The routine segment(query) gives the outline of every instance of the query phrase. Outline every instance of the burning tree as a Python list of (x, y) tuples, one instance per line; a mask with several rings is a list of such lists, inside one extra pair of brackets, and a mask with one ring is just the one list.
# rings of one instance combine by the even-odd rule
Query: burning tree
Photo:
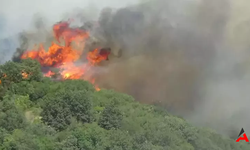
[[(43, 45), (44, 44), (40, 44), (37, 49), (24, 51), (20, 57), (22, 59), (30, 58), (37, 60), (41, 64), (44, 75), (48, 77), (51, 77), (56, 74), (55, 68), (58, 69), (58, 75), (60, 75), (56, 78), (60, 80), (65, 79), (83, 79), (89, 81), (95, 85), (95, 79), (93, 71), (94, 67), (100, 64), (102, 61), (107, 60), (111, 52), (111, 48), (100, 48), (98, 47), (93, 50), (91, 50), (86, 53), (84, 53), (85, 48), (85, 44), (89, 37), (89, 32), (78, 28), (74, 28), (70, 27), (70, 22), (59, 22), (53, 26), (53, 35), (57, 42), (52, 42), (50, 47), (46, 51)], [(96, 84), (96, 90), (100, 90)]]

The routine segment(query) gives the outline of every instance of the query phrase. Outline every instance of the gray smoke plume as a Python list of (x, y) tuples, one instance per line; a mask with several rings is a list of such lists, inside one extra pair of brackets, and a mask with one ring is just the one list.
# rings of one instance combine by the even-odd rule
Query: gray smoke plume
[(123, 57), (107, 67), (106, 75), (102, 74), (102, 81), (105, 85), (120, 91), (128, 93), (136, 97), (140, 101), (148, 103), (160, 105), (167, 108), (171, 112), (182, 116), (198, 125), (211, 127), (224, 134), (232, 136), (237, 133), (239, 129), (243, 127), (249, 130), (248, 111), (248, 100), (250, 96), (247, 92), (249, 80), (246, 62), (248, 58), (239, 49), (235, 50), (228, 41), (228, 26), (233, 18), (231, 15), (233, 10), (230, 1), (224, 0), (182, 1), (163, 1), (159, 0), (146, 4), (146, 3), (136, 7), (127, 7), (112, 14), (110, 18), (106, 17), (109, 21), (106, 26), (107, 35), (113, 39), (117, 40), (124, 48)]
[[(66, 5), (59, 5), (64, 7), (60, 7), (56, 12), (53, 6), (39, 13), (46, 17), (36, 16), (34, 20), (24, 18), (32, 18), (28, 9), (26, 13), (30, 15), (21, 17), (25, 23), (33, 21), (33, 25), (25, 27), (21, 23), (20, 27), (13, 23), (17, 21), (14, 14), (9, 16), (4, 13), (0, 19), (0, 30), (6, 31), (6, 26), (15, 27), (15, 31), (29, 31), (32, 33), (23, 32), (21, 39), (22, 39), (16, 54), (17, 59), (20, 53), (36, 43), (46, 43), (52, 41), (51, 25), (61, 20), (74, 16), (73, 18), (78, 18), (78, 24), (82, 24), (96, 19), (101, 27), (93, 31), (93, 36), (105, 42), (106, 46), (111, 46), (113, 55), (109, 61), (101, 67), (98, 82), (103, 87), (113, 89), (133, 95), (140, 102), (154, 104), (164, 107), (173, 113), (184, 117), (188, 120), (198, 125), (211, 127), (224, 134), (229, 135), (233, 135), (243, 127), (247, 131), (249, 126), (248, 107), (250, 95), (248, 91), (249, 82), (248, 51), (249, 46), (248, 41), (250, 33), (248, 28), (250, 15), (238, 13), (240, 3), (248, 3), (243, 0), (238, 3), (226, 0), (157, 0), (153, 1), (149, 0), (141, 3), (119, 8), (114, 8), (111, 2), (104, 4), (98, 4), (99, 8), (107, 7), (101, 11), (94, 11), (94, 6), (87, 10), (85, 6), (80, 7), (80, 1), (76, 1), (69, 2), (61, 1)], [(35, 5), (32, 11), (34, 13), (37, 8), (49, 6), (49, 4), (38, 6), (30, 1), (30, 5)], [(12, 56), (15, 49), (4, 54)], [(246, 18), (241, 20), (234, 19), (242, 15)], [(77, 5), (79, 9), (69, 10)], [(5, 6), (10, 5), (13, 0), (5, 4)], [(243, 35), (238, 35), (238, 28)], [(53, 0), (53, 5), (58, 4)], [(2, 21), (8, 19), (13, 21)], [(1, 48), (1, 52), (5, 48)]]
[[(41, 42), (44, 42), (47, 37), (46, 33), (48, 32), (51, 33), (51, 29), (52, 25), (66, 18), (70, 17), (74, 17), (78, 15), (80, 10), (87, 19), (95, 17), (103, 7), (111, 6), (117, 8), (130, 4), (137, 3), (137, 0), (128, 0), (120, 2), (113, 0), (103, 0), (105, 1), (93, 0), (86, 1), (78, 0), (46, 0), (42, 1), (38, 0), (25, 0), (21, 1), (15, 0), (0, 0), (0, 32), (1, 30), (0, 39), (0, 47), (1, 57), (5, 57), (0, 61), (4, 62), (11, 59), (13, 54), (17, 48), (23, 47), (24, 42), (28, 37), (28, 42), (25, 46), (32, 47), (34, 42), (37, 44)], [(40, 18), (44, 19), (44, 25), (39, 25), (39, 28), (35, 22)], [(37, 41), (38, 39), (43, 41)], [(40, 35), (39, 33), (44, 33)], [(20, 43), (20, 38), (22, 39)], [(7, 43), (11, 43), (10, 45)], [(44, 31), (45, 33), (41, 32)], [(43, 29), (40, 28), (43, 27)]]
[(228, 9), (223, 10), (217, 9), (217, 5), (225, 5), (224, 1), (220, 2), (206, 1), (199, 3), (195, 1), (167, 1), (159, 0), (150, 3), (142, 4), (136, 7), (129, 7), (119, 10), (112, 14), (106, 26), (107, 35), (118, 42), (124, 48), (123, 59), (115, 64), (110, 66), (113, 71), (108, 71), (107, 76), (111, 78), (114, 82), (114, 88), (117, 89), (117, 86), (121, 86), (121, 90), (130, 93), (142, 101), (152, 103), (157, 103), (175, 111), (175, 113), (186, 113), (191, 110), (202, 101), (202, 97), (200, 90), (204, 85), (205, 80), (210, 76), (212, 69), (211, 67), (216, 58), (216, 51), (217, 47), (222, 47), (223, 34), (227, 19)]

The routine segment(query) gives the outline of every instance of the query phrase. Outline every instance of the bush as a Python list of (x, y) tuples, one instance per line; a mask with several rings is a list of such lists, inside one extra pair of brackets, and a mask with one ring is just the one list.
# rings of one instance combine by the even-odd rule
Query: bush
[(8, 96), (7, 95), (1, 103), (0, 101), (0, 127), (1, 127), (9, 131), (12, 131), (16, 129), (20, 129), (25, 127), (26, 125), (26, 120), (22, 111), (17, 108), (14, 101), (13, 97)]
[(113, 129), (111, 128), (117, 129), (121, 126), (122, 120), (122, 114), (118, 108), (116, 108), (114, 104), (112, 104), (107, 106), (106, 106), (100, 117), (98, 124), (103, 128), (108, 130)]
[[(7, 150), (31, 150), (35, 149), (48, 150), (78, 150), (82, 149), (95, 150), (166, 150), (224, 150), (249, 150), (249, 144), (243, 143), (237, 143), (231, 139), (223, 137), (210, 130), (195, 127), (185, 121), (185, 120), (170, 114), (163, 108), (138, 103), (130, 96), (110, 90), (103, 90), (95, 92), (94, 86), (83, 80), (68, 80), (61, 82), (56, 82), (49, 79), (41, 77), (39, 65), (36, 61), (28, 60), (24, 60), (20, 63), (8, 62), (0, 66), (0, 80), (3, 81), (0, 85), (0, 149)], [(30, 121), (29, 117), (25, 114), (32, 112), (35, 121)], [(24, 70), (29, 74), (28, 78), (24, 78), (20, 72)]]
[(66, 129), (68, 125), (70, 125), (71, 122), (74, 116), (78, 121), (79, 121), (83, 123), (90, 123), (93, 118), (92, 110), (91, 97), (87, 92), (81, 91), (72, 91), (69, 90), (65, 91), (61, 91), (54, 94), (56, 95), (50, 95), (46, 100), (46, 104), (44, 105), (42, 113), (41, 112), (42, 119), (44, 122), (60, 131)]

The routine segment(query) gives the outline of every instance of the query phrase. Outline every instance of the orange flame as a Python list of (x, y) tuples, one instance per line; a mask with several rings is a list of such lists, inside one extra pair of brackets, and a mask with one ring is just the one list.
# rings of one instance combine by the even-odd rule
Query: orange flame
[(54, 75), (55, 75), (55, 73), (49, 70), (48, 72), (43, 75), (46, 77), (50, 77)]
[[(37, 50), (33, 50), (27, 51), (21, 56), (21, 59), (30, 58), (38, 60), (42, 67), (52, 67), (59, 68), (59, 73), (63, 79), (82, 79), (90, 81), (95, 87), (98, 92), (100, 89), (96, 84), (94, 77), (90, 75), (90, 77), (86, 75), (94, 66), (98, 64), (102, 61), (108, 59), (109, 51), (107, 52), (98, 49), (88, 52), (87, 57), (88, 62), (84, 64), (78, 66), (74, 63), (81, 58), (80, 57), (83, 53), (80, 51), (72, 48), (71, 43), (74, 42), (84, 50), (84, 44), (87, 39), (89, 35), (87, 32), (79, 29), (70, 28), (68, 22), (61, 22), (53, 26), (54, 36), (56, 40), (60, 43), (60, 39), (63, 39), (65, 43), (65, 47), (60, 45), (52, 42), (51, 46), (49, 48), (47, 52), (41, 43)], [(55, 74), (55, 73), (50, 70), (43, 76), (50, 77)]]
[(95, 84), (95, 79), (92, 79), (91, 83), (95, 85), (95, 89), (98, 91), (100, 91), (100, 90), (99, 86)]
[(29, 74), (23, 71), (22, 72), (23, 79), (27, 79), (29, 75)]
[(22, 59), (29, 58), (35, 59), (39, 61), (42, 66), (46, 66), (55, 67), (59, 66), (63, 63), (66, 63), (73, 62), (79, 59), (81, 52), (74, 50), (70, 47), (66, 47), (58, 45), (54, 43), (52, 43), (52, 44), (49, 48), (47, 53), (42, 45), (40, 45), (38, 49), (38, 51), (33, 50), (29, 51), (26, 51), (21, 57)]
[[(24, 70), (21, 72), (22, 76), (23, 79), (27, 79), (29, 75), (30, 74), (26, 73)], [(5, 73), (2, 78), (6, 78), (7, 76)], [(2, 80), (0, 80), (0, 84), (2, 84)]]
[(103, 55), (100, 51), (99, 53), (99, 49), (95, 49), (94, 51), (88, 53), (88, 54), (87, 58), (89, 62), (93, 65), (99, 64), (101, 61), (106, 60), (107, 60), (109, 53), (103, 53)]

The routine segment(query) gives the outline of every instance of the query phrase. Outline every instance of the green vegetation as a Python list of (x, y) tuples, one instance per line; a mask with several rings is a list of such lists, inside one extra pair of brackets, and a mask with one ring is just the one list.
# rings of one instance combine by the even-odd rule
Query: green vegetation
[[(173, 116), (163, 109), (153, 106), (141, 104), (135, 101), (131, 96), (104, 89), (97, 92), (92, 85), (85, 81), (79, 80), (68, 80), (61, 82), (57, 82), (42, 76), (39, 63), (32, 60), (28, 59), (18, 63), (12, 62), (8, 62), (0, 66), (0, 77), (1, 81), (0, 90), (0, 149), (3, 150), (245, 150), (249, 149), (249, 145), (243, 142), (237, 143), (233, 140), (221, 136), (213, 131), (206, 129), (194, 127), (184, 120), (180, 118)], [(22, 73), (29, 74), (26, 79)]]

